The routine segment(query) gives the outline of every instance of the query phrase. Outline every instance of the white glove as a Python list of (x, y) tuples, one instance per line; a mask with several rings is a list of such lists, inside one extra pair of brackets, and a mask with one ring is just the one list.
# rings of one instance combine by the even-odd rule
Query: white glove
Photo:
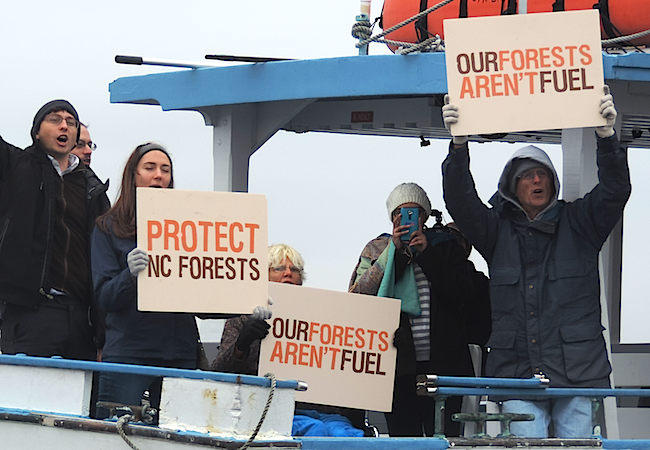
[(599, 111), (602, 117), (607, 120), (606, 125), (600, 127), (596, 127), (596, 132), (602, 139), (614, 135), (614, 127), (617, 116), (617, 112), (615, 108), (609, 86), (605, 84), (604, 89), (605, 95), (600, 99)]
[(148, 265), (149, 259), (147, 253), (143, 249), (136, 248), (127, 254), (127, 264), (130, 272), (132, 276), (137, 277), (138, 273), (145, 269)]
[(255, 307), (255, 308), (251, 318), (256, 319), (269, 320), (272, 316), (272, 311), (268, 308), (260, 306)]
[[(448, 94), (445, 94), (444, 99), (445, 104), (442, 108), (442, 115), (444, 124), (446, 129), (451, 133), (451, 125), (458, 122), (458, 108), (457, 105), (449, 104), (449, 98)], [(453, 136), (452, 141), (454, 144), (459, 145), (465, 144), (468, 140), (468, 136)]]

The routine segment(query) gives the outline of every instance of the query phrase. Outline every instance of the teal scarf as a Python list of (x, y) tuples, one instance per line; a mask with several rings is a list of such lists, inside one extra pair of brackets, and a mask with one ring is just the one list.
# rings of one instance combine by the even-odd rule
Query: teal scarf
[(408, 264), (403, 275), (399, 281), (395, 282), (395, 266), (394, 262), (395, 256), (395, 247), (391, 238), (389, 245), (389, 249), (388, 258), (383, 278), (376, 296), (401, 299), (401, 310), (412, 315), (417, 316), (421, 313), (420, 301), (415, 279), (413, 264)]
[[(388, 258), (384, 274), (377, 295), (381, 297), (396, 298), (401, 299), (401, 310), (416, 317), (421, 314), (420, 300), (414, 274), (413, 263), (407, 265), (404, 273), (401, 279), (395, 282), (395, 247), (391, 238), (390, 240)], [(438, 231), (432, 228), (423, 230), (427, 239), (428, 245), (432, 247), (445, 241), (455, 239), (450, 233)]]

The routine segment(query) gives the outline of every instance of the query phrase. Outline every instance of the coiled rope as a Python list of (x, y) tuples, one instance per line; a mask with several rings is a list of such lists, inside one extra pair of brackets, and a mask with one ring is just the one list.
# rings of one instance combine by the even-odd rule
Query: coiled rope
[[(372, 30), (369, 22), (363, 21), (357, 22), (352, 28), (352, 34), (356, 39), (361, 39), (356, 45), (357, 49), (372, 42), (376, 42), (405, 48), (399, 53), (404, 54), (411, 53), (422, 49), (435, 43), (434, 51), (442, 50), (442, 41), (439, 36), (431, 37), (420, 43), (412, 43), (381, 39), (386, 35), (421, 18), (455, 0), (443, 0), (443, 1), (392, 27), (374, 36), (371, 36)], [(356, 24), (360, 24), (359, 28)]]
[(128, 438), (125, 432), (123, 427), (130, 421), (134, 420), (134, 416), (130, 414), (125, 414), (118, 419), (116, 426), (118, 433), (127, 444), (134, 450), (139, 450), (137, 446)]
[(264, 421), (270, 407), (274, 394), (276, 387), (276, 376), (272, 373), (267, 373), (263, 376), (271, 379), (271, 385), (268, 398), (260, 419), (253, 433), (246, 443), (239, 450), (246, 450), (251, 444), (257, 435)]

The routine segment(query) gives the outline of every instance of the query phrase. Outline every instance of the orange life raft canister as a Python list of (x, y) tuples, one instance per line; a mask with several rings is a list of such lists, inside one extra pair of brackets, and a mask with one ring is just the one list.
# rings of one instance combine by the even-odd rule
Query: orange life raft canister
[[(601, 14), (601, 34), (603, 39), (609, 39), (621, 36), (625, 36), (650, 29), (650, 14), (647, 0), (527, 0), (527, 12), (532, 13), (594, 9), (599, 9)], [(415, 43), (437, 34), (444, 39), (443, 20), (452, 18), (479, 17), (498, 15), (518, 14), (517, 0), (458, 0), (449, 3), (431, 13), (425, 18), (407, 25), (387, 35), (385, 39)], [(385, 30), (439, 3), (442, 0), (385, 0), (382, 13), (382, 26)], [(620, 45), (650, 45), (650, 34), (622, 44)], [(389, 46), (394, 52), (397, 47)]]

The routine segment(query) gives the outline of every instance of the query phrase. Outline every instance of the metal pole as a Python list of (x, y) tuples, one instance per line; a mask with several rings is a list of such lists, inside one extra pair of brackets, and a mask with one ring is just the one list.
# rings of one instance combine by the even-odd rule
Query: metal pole
[(223, 67), (217, 64), (203, 63), (199, 63), (187, 61), (176, 60), (154, 59), (132, 56), (127, 56), (117, 55), (115, 58), (115, 63), (137, 65), (149, 65), (164, 66), (194, 69), (216, 67)]

